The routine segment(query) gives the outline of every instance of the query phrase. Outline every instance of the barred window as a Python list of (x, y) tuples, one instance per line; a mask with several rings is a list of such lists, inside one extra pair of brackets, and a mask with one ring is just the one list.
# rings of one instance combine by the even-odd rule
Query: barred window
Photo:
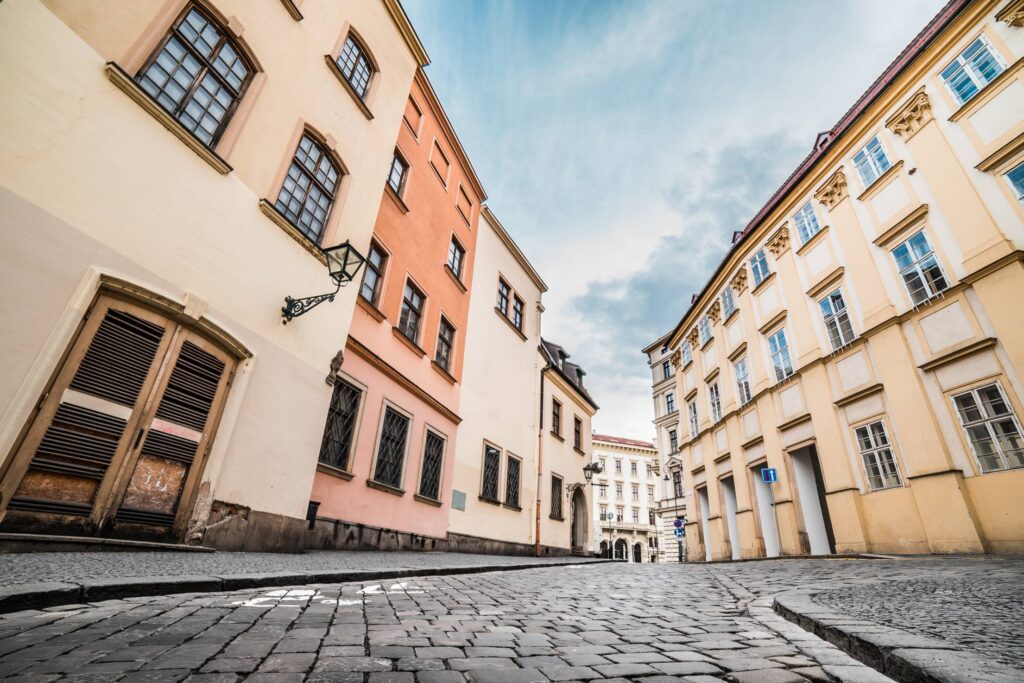
[(435, 362), (447, 372), (450, 370), (455, 330), (453, 326), (442, 316), (440, 320), (436, 352), (435, 357)]
[(396, 151), (394, 154), (388, 177), (388, 186), (397, 194), (401, 196), (404, 186), (408, 165)]
[(409, 281), (405, 287), (401, 312), (398, 328), (403, 335), (415, 344), (418, 340), (424, 299), (424, 294)]
[(453, 235), (449, 247), (447, 264), (449, 268), (456, 277), (461, 280), (462, 276), (463, 263), (465, 255), (465, 250), (459, 243), (457, 239)]
[(237, 45), (199, 8), (192, 5), (171, 28), (166, 38), (135, 78), (141, 88), (207, 147), (213, 147), (220, 137), (252, 79), (254, 70)]
[(323, 229), (332, 206), (341, 174), (328, 152), (308, 134), (304, 133), (299, 143), (275, 204), (275, 208), (293, 225), (313, 242), (319, 243), (322, 237)]
[(496, 502), (499, 500), (499, 484), (500, 462), (501, 453), (497, 448), (485, 444), (483, 458), (483, 465), (481, 497), (488, 500)]
[(752, 400), (752, 395), (750, 383), (749, 372), (746, 359), (742, 358), (734, 364), (734, 372), (736, 379), (738, 394), (741, 405), (744, 405)]
[(503, 315), (508, 315), (509, 302), (511, 289), (507, 283), (503, 280), (499, 278), (496, 306)]
[(556, 475), (551, 475), (551, 517), (558, 519), (562, 519), (562, 478)]
[(921, 304), (949, 287), (932, 248), (923, 230), (918, 232), (892, 250), (896, 262), (914, 305)]
[(518, 458), (511, 456), (507, 456), (506, 475), (505, 504), (509, 506), (516, 507), (520, 507), (520, 490), (521, 468), (521, 462)]
[(983, 88), (1005, 70), (1005, 66), (995, 50), (991, 46), (983, 34), (976, 39), (950, 64), (941, 73), (942, 79), (959, 104), (963, 104), (974, 97)]
[(869, 486), (872, 491), (902, 486), (900, 475), (890, 445), (884, 425), (880, 420), (858, 428), (855, 431), (867, 475)]
[(775, 374), (776, 381), (780, 382), (792, 375), (794, 371), (792, 365), (788, 344), (784, 330), (780, 330), (769, 337), (769, 348), (771, 359)]
[(376, 464), (374, 471), (374, 481), (396, 488), (401, 486), (408, 431), (410, 420), (390, 407), (386, 407), (381, 429)]
[(523, 327), (523, 323), (524, 301), (517, 296), (513, 297), (512, 319), (512, 323), (518, 330), (522, 331)]
[(765, 254), (763, 249), (759, 249), (750, 260), (750, 264), (755, 286), (760, 284), (767, 278), (770, 273)]
[(439, 500), (441, 475), (444, 455), (445, 439), (432, 431), (427, 430), (426, 435), (419, 487), (419, 495), (432, 500)]
[(811, 202), (807, 202), (794, 216), (794, 222), (797, 228), (798, 235), (802, 244), (806, 243), (812, 237), (820, 231), (820, 227)]
[(722, 411), (718, 382), (710, 385), (708, 390), (712, 421), (717, 422), (722, 419)]
[(1024, 467), (1024, 441), (1021, 436), (1020, 425), (999, 383), (993, 383), (954, 396), (953, 401), (963, 427), (983, 473)]
[(825, 325), (833, 350), (839, 350), (854, 340), (854, 334), (845, 303), (840, 289), (836, 289), (818, 303), (822, 313)]
[(364, 300), (375, 306), (378, 304), (382, 280), (387, 258), (386, 254), (375, 243), (371, 242), (360, 290), (360, 294)]
[(360, 99), (365, 98), (369, 83), (374, 71), (361, 45), (350, 34), (346, 39), (340, 55), (336, 61), (337, 65), (346, 79)]
[(883, 147), (876, 136), (871, 139), (863, 148), (854, 155), (853, 160), (865, 188), (869, 186), (891, 167), (891, 163)]
[(339, 378), (335, 382), (319, 455), (319, 462), (345, 471), (349, 469), (349, 461), (354, 441), (355, 428), (362, 392), (347, 382)]

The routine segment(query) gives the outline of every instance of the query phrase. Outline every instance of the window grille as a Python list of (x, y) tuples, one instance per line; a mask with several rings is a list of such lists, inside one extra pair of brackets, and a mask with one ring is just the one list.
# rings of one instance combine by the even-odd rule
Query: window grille
[(518, 458), (510, 457), (507, 460), (505, 502), (508, 506), (519, 507), (520, 503), (520, 492), (521, 462)]
[(355, 432), (355, 428), (362, 392), (344, 380), (336, 379), (330, 404), (319, 456), (319, 462), (344, 470), (349, 470), (349, 463)]
[(562, 519), (562, 478), (552, 475), (551, 480), (551, 517)]
[(389, 407), (386, 407), (381, 432), (376, 464), (374, 474), (374, 480), (380, 483), (397, 488), (401, 487), (405, 452), (409, 423), (409, 419)]
[(499, 489), (500, 451), (490, 445), (486, 445), (484, 449), (482, 486), (481, 497), (493, 501), (498, 501)]
[(441, 475), (443, 462), (445, 440), (438, 435), (428, 430), (426, 435), (419, 491), (421, 496), (434, 500), (439, 500)]

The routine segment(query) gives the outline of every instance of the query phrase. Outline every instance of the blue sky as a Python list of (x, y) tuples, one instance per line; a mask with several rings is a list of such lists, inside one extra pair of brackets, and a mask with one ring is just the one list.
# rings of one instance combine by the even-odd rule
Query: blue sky
[(488, 203), (548, 283), (542, 334), (565, 347), (588, 372), (588, 387), (602, 408), (593, 425), (600, 432), (638, 438), (653, 437), (650, 375), (641, 349), (673, 326), (724, 255), (734, 230), (741, 229), (812, 147), (816, 132), (830, 128), (939, 9), (941, 0), (607, 1), (519, 0), (404, 0), (404, 5), (433, 61), (426, 69), (490, 196)]

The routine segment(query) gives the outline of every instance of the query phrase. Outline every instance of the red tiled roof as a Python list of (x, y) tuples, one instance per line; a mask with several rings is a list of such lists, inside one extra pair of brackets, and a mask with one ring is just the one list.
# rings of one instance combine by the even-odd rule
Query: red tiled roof
[(650, 442), (630, 439), (625, 438), (599, 434), (594, 433), (592, 437), (592, 441), (597, 441), (645, 448), (654, 449), (654, 444)]

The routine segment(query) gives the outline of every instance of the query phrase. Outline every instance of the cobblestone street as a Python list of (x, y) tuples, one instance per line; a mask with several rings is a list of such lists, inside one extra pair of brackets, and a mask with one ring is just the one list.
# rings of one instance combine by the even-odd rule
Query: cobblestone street
[[(1020, 640), (1007, 637), (1020, 624), (1008, 605), (1020, 605), (1022, 561), (1009, 559), (934, 558), (895, 560), (787, 560), (704, 566), (601, 564), (365, 583), (136, 598), (0, 615), (0, 677), (29, 681), (235, 681), (395, 681), (399, 682), (625, 680), (709, 682), (715, 680), (778, 683), (807, 680), (883, 681), (888, 679), (772, 612), (770, 595), (794, 588), (817, 587), (826, 592), (823, 600), (839, 605), (880, 599), (871, 617), (911, 627), (929, 619), (933, 635), (955, 637), (981, 629), (1004, 662), (1021, 664)], [(970, 609), (953, 606), (958, 623), (942, 626), (949, 600), (927, 600), (924, 595), (933, 583), (960, 590)], [(927, 615), (915, 606), (924, 600)]]

